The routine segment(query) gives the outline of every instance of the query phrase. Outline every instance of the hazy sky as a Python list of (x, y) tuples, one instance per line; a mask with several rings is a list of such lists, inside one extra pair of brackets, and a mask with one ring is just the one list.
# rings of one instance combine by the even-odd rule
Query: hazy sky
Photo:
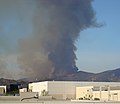
[(111, 70), (120, 67), (120, 0), (96, 0), (93, 2), (93, 6), (96, 12), (97, 21), (105, 24), (104, 26), (100, 28), (96, 28), (88, 29), (82, 32), (80, 37), (77, 43), (78, 50), (77, 51), (77, 55), (78, 59), (77, 64), (80, 70), (92, 72), (99, 72), (107, 70)]
[[(100, 28), (92, 28), (85, 30), (80, 33), (81, 34), (77, 42), (76, 41), (77, 49), (76, 53), (77, 55), (77, 65), (79, 69), (83, 71), (94, 72), (101, 72), (107, 70), (111, 70), (120, 67), (120, 17), (120, 12), (119, 14), (120, 8), (120, 0), (94, 0), (93, 5), (94, 9), (96, 13), (96, 17), (98, 22), (104, 24), (104, 26)], [(32, 30), (32, 23), (28, 22), (31, 20), (32, 22), (32, 18), (28, 18), (16, 17), (19, 16), (14, 9), (14, 8), (4, 8), (4, 4), (1, 4), (0, 7), (0, 67), (2, 71), (1, 76), (4, 72), (4, 69), (9, 71), (9, 70), (13, 70), (10, 72), (13, 73), (19, 69), (17, 65), (17, 59), (16, 55), (18, 50), (15, 49), (17, 49), (18, 41), (24, 37), (26, 37), (31, 34)], [(26, 12), (25, 16), (26, 15), (31, 16), (34, 10), (35, 10), (34, 5), (36, 4), (29, 4), (32, 5), (32, 8), (27, 8), (30, 9), (30, 12)], [(22, 8), (21, 6), (20, 8), (24, 9), (24, 4), (21, 4)], [(9, 4), (10, 2), (9, 0), (5, 0)], [(9, 9), (13, 11), (9, 13)], [(0, 0), (0, 2), (3, 2), (4, 0)], [(19, 13), (20, 15), (20, 11), (18, 11)]]

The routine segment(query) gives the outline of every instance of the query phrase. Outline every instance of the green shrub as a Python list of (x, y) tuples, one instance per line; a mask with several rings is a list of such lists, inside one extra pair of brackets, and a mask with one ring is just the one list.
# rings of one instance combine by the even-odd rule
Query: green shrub
[(84, 100), (90, 100), (90, 98), (84, 98)]
[(98, 98), (94, 98), (94, 100), (101, 100)]
[(83, 100), (83, 98), (79, 98), (79, 100)]

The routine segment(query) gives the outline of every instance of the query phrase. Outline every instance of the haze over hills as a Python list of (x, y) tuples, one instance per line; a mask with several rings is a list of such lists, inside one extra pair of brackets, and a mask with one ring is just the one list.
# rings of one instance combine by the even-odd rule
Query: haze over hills
[(96, 73), (95, 75), (95, 73), (91, 73), (82, 71), (78, 71), (80, 72), (74, 74), (70, 76), (63, 77), (62, 80), (70, 80), (85, 81), (91, 81), (106, 82), (119, 82), (120, 80), (120, 68), (117, 68), (119, 69), (105, 71), (100, 73)]
[(94, 81), (105, 81), (118, 82), (120, 81), (120, 68), (116, 68), (118, 69), (106, 71), (96, 74), (95, 74), (93, 78), (94, 78)]
[[(96, 73), (92, 73), (81, 71), (78, 72), (73, 74), (61, 77), (59, 77), (52, 79), (45, 79), (48, 80), (59, 80), (64, 81), (62, 80), (69, 81), (93, 81), (98, 82), (96, 81), (101, 82), (119, 82), (120, 80), (120, 68), (118, 68), (114, 70), (110, 70), (95, 74)], [(41, 81), (40, 79), (34, 80), (29, 79), (25, 78), (18, 80), (14, 80), (1, 78), (0, 81), (0, 85), (6, 85), (18, 83), (24, 84), (28, 84), (28, 82)]]

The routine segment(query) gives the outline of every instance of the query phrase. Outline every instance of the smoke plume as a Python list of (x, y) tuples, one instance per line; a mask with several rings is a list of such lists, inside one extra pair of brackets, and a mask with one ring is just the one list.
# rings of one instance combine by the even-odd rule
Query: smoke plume
[(97, 26), (95, 19), (95, 14), (91, 4), (92, 0), (36, 0), (36, 4), (37, 6), (35, 11), (34, 12), (33, 19), (32, 24), (33, 22), (33, 29), (32, 36), (27, 39), (21, 41), (20, 44), (21, 55), (19, 59), (21, 63), (21, 68), (25, 69), (27, 74), (33, 77), (42, 79), (49, 78), (56, 76), (58, 77), (77, 72), (76, 62), (75, 62), (77, 58), (76, 57), (75, 53), (76, 49), (75, 42), (79, 36), (81, 31), (92, 26)]
[[(77, 68), (76, 63), (77, 58), (75, 54), (76, 49), (75, 43), (77, 40), (80, 34), (80, 32), (87, 28), (92, 27), (96, 27), (97, 25), (95, 15), (95, 13), (92, 7), (92, 1), (94, 0), (8, 0), (1, 0), (0, 3), (0, 13), (1, 17), (0, 20), (3, 22), (0, 22), (4, 25), (0, 26), (0, 32), (2, 38), (4, 36), (10, 39), (6, 39), (8, 43), (5, 43), (9, 45), (7, 46), (13, 47), (14, 51), (16, 49), (15, 53), (19, 56), (17, 60), (19, 65), (19, 68), (25, 76), (30, 77), (41, 79), (51, 78), (64, 76), (68, 74), (71, 74), (77, 72)], [(9, 23), (8, 25), (6, 22), (7, 20)], [(14, 44), (18, 41), (17, 45)]]

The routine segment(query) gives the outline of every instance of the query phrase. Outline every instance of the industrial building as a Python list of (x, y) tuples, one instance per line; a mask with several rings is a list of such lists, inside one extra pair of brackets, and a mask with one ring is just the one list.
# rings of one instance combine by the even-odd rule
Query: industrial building
[(85, 100), (96, 100), (111, 101), (120, 101), (120, 86), (111, 86), (107, 85), (109, 86), (91, 86), (77, 87), (76, 90), (76, 99), (79, 99), (82, 100), (80, 99)]
[(6, 86), (0, 86), (0, 94), (5, 94), (6, 92)]
[(120, 83), (114, 82), (85, 82), (69, 81), (43, 81), (45, 82), (40, 82), (30, 83), (29, 85), (29, 89), (27, 89), (31, 92), (38, 92), (39, 96), (51, 96), (56, 99), (80, 99), (78, 98), (84, 99), (85, 97), (90, 99), (89, 100), (99, 99), (100, 100), (113, 100), (120, 101)]
[(20, 90), (19, 88), (19, 93), (23, 92), (27, 92), (27, 88), (21, 88)]

